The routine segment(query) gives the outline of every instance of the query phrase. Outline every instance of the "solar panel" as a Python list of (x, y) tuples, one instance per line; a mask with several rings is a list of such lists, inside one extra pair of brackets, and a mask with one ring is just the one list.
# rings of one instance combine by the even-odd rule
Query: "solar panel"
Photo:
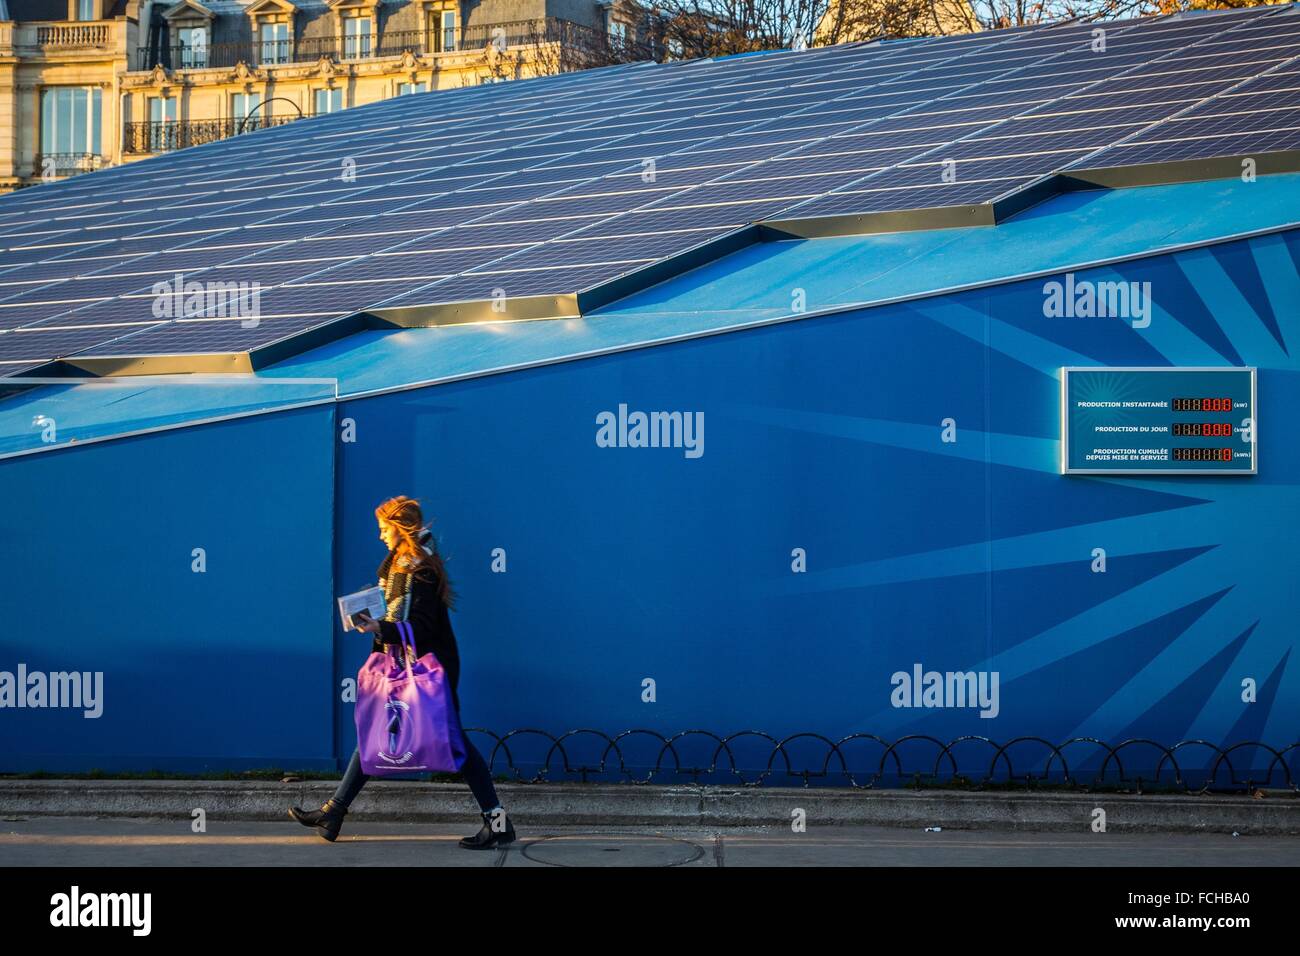
[(77, 355), (89, 357), (150, 355), (161, 353), (200, 353), (245, 351), (277, 341), (285, 336), (309, 330), (329, 318), (315, 315), (290, 315), (262, 318), (255, 327), (248, 328), (238, 319), (185, 320), (166, 323), (116, 338), (102, 341), (78, 351)]
[[(988, 202), (1005, 194), (1019, 185), (1028, 185), (1038, 177), (1030, 175), (1023, 184), (1017, 182), (1018, 174), (1047, 173), (1081, 159), (1077, 152), (1061, 152), (1056, 158), (1060, 164), (1040, 168), (1041, 156), (1003, 156), (999, 175), (983, 177), (983, 188), (955, 188), (959, 183), (936, 182), (921, 193), (908, 194), (894, 185), (915, 176), (904, 163), (869, 175), (820, 197), (801, 204), (786, 212), (804, 218), (892, 211), (922, 202), (943, 205)], [(1079, 102), (1077, 87), (1073, 97), (1060, 97), (1025, 110), (1010, 109), (1006, 118), (978, 132), (955, 138), (955, 142), (927, 150), (925, 157), (952, 160), (948, 153), (953, 148), (960, 149), (968, 140), (993, 134), (1018, 135), (1107, 128), (1115, 128), (1115, 139), (1122, 139), (1151, 123), (1165, 118), (1187, 105), (1181, 101), (1115, 109), (1089, 109), (1091, 102)], [(1163, 29), (1164, 35), (1152, 40), (1163, 27), (1157, 23), (1142, 30), (1122, 31), (1109, 42), (1108, 51), (1143, 50), (1142, 56), (1156, 56), (1155, 63), (1167, 62), (1175, 56), (1182, 58), (1185, 51), (1254, 22), (1261, 14), (1256, 11), (1217, 23), (1218, 30), (1207, 29), (1206, 21), (1164, 21), (1175, 25)], [(965, 187), (979, 182), (983, 168), (977, 167), (973, 177), (963, 168), (949, 170)], [(1116, 62), (1125, 75), (1141, 69), (1125, 57)], [(1038, 63), (1051, 70), (1067, 57), (1061, 54)], [(1025, 68), (1018, 75), (1033, 75), (1033, 68)], [(1135, 37), (1140, 43), (1125, 44), (1127, 37)], [(1109, 76), (1104, 76), (1094, 81), (1099, 84)]]
[[(1112, 165), (1131, 165), (1238, 156), (1300, 149), (1300, 121), (1295, 110), (1300, 101), (1300, 53), (1295, 25), (1288, 24), (1288, 43), (1270, 47), (1275, 54), (1261, 75), (1239, 81), (1216, 94), (1182, 109), (1162, 123), (1146, 127), (1107, 149), (1096, 151), (1070, 165), (1074, 168), (1101, 168)], [(1290, 54), (1290, 58), (1278, 60), (1279, 51)]]
[[(760, 221), (785, 223), (990, 203), (1063, 170), (1300, 147), (1294, 107), (1300, 100), (1300, 18), (1285, 7), (1095, 24), (1074, 24), (669, 64), (636, 64), (391, 100), (243, 135), (0, 197), (0, 375), (52, 358), (253, 349), (359, 311), (469, 301), (505, 287), (511, 296), (572, 295)], [(253, 327), (221, 318), (157, 320), (151, 283), (177, 271), (199, 278), (262, 282), (263, 321)], [(1095, 49), (1093, 30), (1106, 30), (1105, 51)]]

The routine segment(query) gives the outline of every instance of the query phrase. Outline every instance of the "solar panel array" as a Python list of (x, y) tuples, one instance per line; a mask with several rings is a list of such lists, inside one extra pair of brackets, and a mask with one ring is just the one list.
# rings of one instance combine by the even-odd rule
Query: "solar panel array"
[[(1017, 193), (1057, 171), (1294, 149), (1300, 141), (1300, 17), (1288, 6), (1099, 24), (1078, 24), (663, 64), (646, 63), (395, 99), (265, 130), (0, 197), (0, 374), (19, 374), (51, 359), (250, 351), (365, 310), (583, 292), (755, 223), (989, 203)], [(178, 273), (186, 283), (259, 283), (258, 322), (249, 323), (215, 306), (170, 316), (158, 310), (160, 283), (176, 283)]]

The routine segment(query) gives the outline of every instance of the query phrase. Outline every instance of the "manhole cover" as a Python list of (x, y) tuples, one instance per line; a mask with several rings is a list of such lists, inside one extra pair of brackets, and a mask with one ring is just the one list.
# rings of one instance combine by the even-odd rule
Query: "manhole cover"
[(559, 866), (584, 867), (660, 867), (681, 865), (699, 859), (704, 853), (703, 848), (687, 841), (668, 837), (641, 835), (607, 834), (602, 835), (564, 836), (547, 837), (528, 844), (523, 851), (524, 856), (533, 861)]

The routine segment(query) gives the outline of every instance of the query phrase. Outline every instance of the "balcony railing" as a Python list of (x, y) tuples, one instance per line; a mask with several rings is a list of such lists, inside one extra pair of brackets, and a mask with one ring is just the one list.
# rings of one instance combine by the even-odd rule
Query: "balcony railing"
[(461, 46), (465, 49), (484, 49), (490, 45), (531, 48), (538, 68), (543, 72), (559, 72), (609, 65), (616, 63), (660, 59), (660, 52), (651, 43), (614, 36), (604, 31), (559, 18), (546, 18), (472, 27), (464, 31)]
[(71, 21), (56, 21), (9, 23), (0, 24), (0, 50), (21, 50), (24, 57), (48, 58), (76, 51), (108, 51), (122, 49), (127, 27), (126, 20), (85, 22)]
[(559, 43), (572, 46), (590, 56), (612, 62), (653, 58), (653, 49), (647, 44), (616, 38), (598, 30), (558, 18), (545, 18), (471, 27), (455, 31), (436, 29), (425, 31), (384, 32), (377, 36), (304, 37), (293, 40), (262, 41), (254, 40), (183, 47), (141, 48), (137, 50), (136, 71), (146, 71), (160, 65), (167, 69), (231, 68), (240, 62), (261, 66), (316, 62), (324, 56), (341, 62), (400, 56), (407, 51), (418, 54), (481, 50), (495, 41), (509, 47)]
[(37, 44), (43, 47), (55, 47), (65, 49), (105, 47), (109, 45), (112, 39), (112, 25), (108, 23), (68, 23), (64, 24), (39, 24), (35, 26)]
[(137, 52), (137, 70), (148, 70), (157, 65), (170, 69), (230, 68), (240, 62), (261, 66), (287, 64), (313, 63), (326, 56), (339, 62), (401, 56), (407, 49), (417, 54), (424, 52), (427, 46), (425, 34), (420, 31), (386, 33), (378, 38), (371, 36), (319, 37), (301, 38), (296, 40), (254, 41), (209, 44), (204, 46), (175, 46), (159, 49), (140, 48)]
[(419, 54), (432, 47), (423, 31), (386, 32), (376, 37), (371, 35), (357, 36), (306, 38), (299, 40), (294, 55), (296, 62), (314, 62), (322, 57), (330, 57), (346, 61), (384, 57), (399, 56), (408, 51)]
[(224, 139), (240, 133), (289, 123), (299, 118), (295, 114), (290, 116), (234, 118), (190, 121), (154, 121), (132, 122), (124, 124), (123, 151), (124, 155), (137, 155), (164, 152)]
[[(493, 41), (493, 29), (504, 28), (506, 46), (536, 46), (552, 45), (582, 60), (581, 65), (591, 66), (634, 61), (658, 59), (658, 52), (651, 43), (612, 35), (605, 31), (560, 18), (546, 18), (471, 29), (466, 31), (465, 46), (481, 48)], [(478, 31), (486, 31), (487, 35), (480, 39)]]
[(54, 152), (35, 155), (34, 176), (43, 177), (47, 170), (51, 170), (55, 176), (64, 177), (95, 170), (103, 167), (104, 159), (101, 154), (81, 152)]

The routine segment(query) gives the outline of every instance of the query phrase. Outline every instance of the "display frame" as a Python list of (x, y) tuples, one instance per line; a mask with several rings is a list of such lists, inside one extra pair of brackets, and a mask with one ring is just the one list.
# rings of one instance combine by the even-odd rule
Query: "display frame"
[[(1060, 406), (1059, 410), (1060, 444), (1059, 466), (1061, 475), (1088, 475), (1099, 476), (1152, 475), (1166, 477), (1199, 476), (1223, 476), (1240, 477), (1258, 475), (1258, 461), (1259, 427), (1257, 393), (1257, 366), (1064, 366), (1059, 369)], [(1076, 372), (1083, 373), (1114, 372), (1193, 373), (1245, 372), (1249, 374), (1251, 419), (1254, 430), (1254, 438), (1250, 443), (1250, 468), (1192, 469), (1142, 468), (1113, 467), (1109, 468), (1071, 468), (1069, 440), (1069, 375)]]

